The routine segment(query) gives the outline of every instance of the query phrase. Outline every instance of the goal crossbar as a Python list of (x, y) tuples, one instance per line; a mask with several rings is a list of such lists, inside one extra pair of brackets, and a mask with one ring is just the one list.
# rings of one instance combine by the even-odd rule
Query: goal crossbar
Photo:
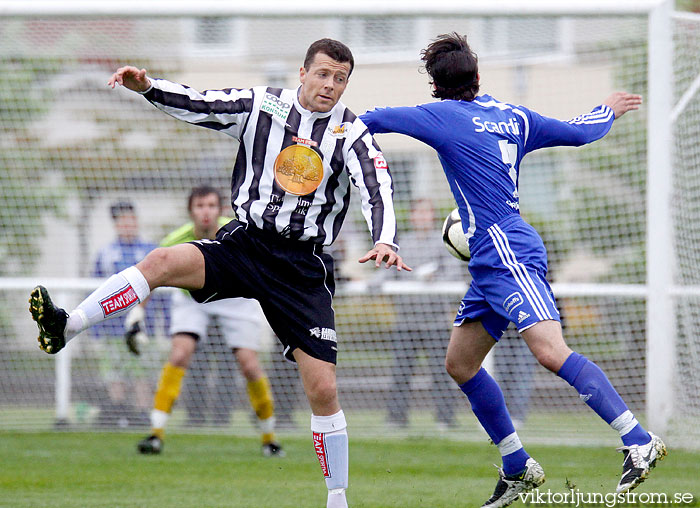
[(255, 2), (223, 2), (219, 0), (208, 0), (197, 2), (182, 0), (155, 0), (148, 2), (132, 0), (92, 2), (78, 0), (59, 2), (48, 0), (29, 1), (23, 0), (8, 0), (0, 3), (0, 16), (192, 16), (254, 16), (263, 13), (267, 16), (278, 17), (308, 17), (348, 15), (379, 16), (472, 14), (486, 16), (490, 15), (507, 16), (576, 15), (618, 15), (645, 14), (662, 4), (666, 0), (592, 0), (585, 2), (564, 2), (553, 0), (534, 0), (527, 2), (516, 0), (500, 0), (467, 2), (456, 0), (444, 0), (436, 2), (425, 2), (421, 0), (408, 0), (400, 2), (361, 0), (350, 2), (319, 3), (308, 0), (289, 2), (281, 0), (270, 0)]

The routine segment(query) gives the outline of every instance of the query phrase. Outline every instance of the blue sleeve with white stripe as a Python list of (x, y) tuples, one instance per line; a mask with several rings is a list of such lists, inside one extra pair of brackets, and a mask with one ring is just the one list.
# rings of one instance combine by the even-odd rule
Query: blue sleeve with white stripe
[(592, 142), (601, 138), (609, 131), (615, 118), (614, 113), (609, 106), (601, 105), (586, 114), (580, 115), (568, 121), (563, 121), (543, 116), (524, 107), (517, 107), (527, 113), (529, 124), (529, 130), (524, 147), (526, 153), (542, 148), (557, 146), (578, 146)]
[(372, 135), (379, 133), (398, 133), (408, 135), (425, 143), (434, 148), (447, 140), (444, 134), (444, 122), (428, 109), (422, 106), (414, 107), (399, 107), (377, 108), (360, 115), (360, 119), (364, 122)]

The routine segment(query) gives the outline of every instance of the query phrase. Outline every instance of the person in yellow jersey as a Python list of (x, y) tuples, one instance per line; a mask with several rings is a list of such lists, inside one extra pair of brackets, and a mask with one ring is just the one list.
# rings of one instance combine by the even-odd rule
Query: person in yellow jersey
[[(262, 451), (264, 456), (284, 456), (284, 451), (275, 438), (274, 427), (275, 420), (273, 400), (269, 382), (259, 362), (258, 355), (262, 330), (262, 313), (257, 301), (243, 298), (232, 298), (206, 303), (197, 303), (186, 290), (174, 292), (172, 299), (170, 331), (172, 342), (169, 358), (162, 370), (154, 399), (154, 405), (151, 415), (151, 434), (137, 444), (138, 451), (143, 454), (160, 454), (163, 448), (164, 430), (175, 402), (180, 394), (183, 378), (195, 351), (198, 341), (206, 339), (207, 326), (212, 318), (217, 318), (227, 344), (233, 351), (241, 371), (247, 382), (247, 391), (262, 433)], [(230, 218), (222, 217), (222, 199), (217, 190), (209, 186), (199, 186), (191, 191), (188, 201), (188, 209), (191, 221), (166, 236), (160, 244), (164, 247), (199, 240), (214, 239), (219, 228), (230, 222)], [(140, 346), (146, 342), (143, 307), (139, 304), (131, 310), (126, 319), (126, 342), (132, 352), (138, 355)]]

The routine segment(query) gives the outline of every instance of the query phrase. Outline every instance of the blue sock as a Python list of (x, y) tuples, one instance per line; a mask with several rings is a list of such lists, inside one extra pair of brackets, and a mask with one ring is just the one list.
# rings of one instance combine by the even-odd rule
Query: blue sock
[(628, 446), (635, 444), (642, 445), (648, 443), (651, 439), (649, 435), (637, 421), (603, 372), (597, 365), (578, 353), (572, 352), (560, 369), (557, 375), (566, 381), (577, 390), (581, 399), (607, 423), (620, 432), (623, 443)]
[(460, 385), (460, 389), (465, 393), (477, 418), (491, 439), (499, 448), (503, 461), (503, 468), (506, 475), (516, 474), (525, 469), (527, 460), (529, 456), (525, 451), (518, 438), (506, 406), (503, 394), (499, 386), (486, 370), (481, 368), (475, 376), (464, 384)]

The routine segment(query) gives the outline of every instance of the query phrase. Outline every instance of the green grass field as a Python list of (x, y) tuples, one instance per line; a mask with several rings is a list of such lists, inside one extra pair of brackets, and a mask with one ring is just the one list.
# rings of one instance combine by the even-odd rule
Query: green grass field
[[(293, 508), (324, 507), (326, 488), (309, 438), (284, 438), (287, 457), (268, 459), (261, 457), (257, 438), (214, 435), (168, 435), (164, 453), (159, 456), (139, 456), (134, 448), (140, 434), (90, 433), (18, 433), (0, 432), (0, 507), (17, 508), (135, 507), (142, 508), (190, 507), (203, 508), (218, 507)], [(382, 442), (350, 435), (351, 483), (347, 496), (352, 507), (378, 508), (383, 507), (411, 508), (464, 507), (478, 506), (490, 496), (496, 481), (497, 448), (484, 444), (457, 442), (444, 439), (394, 439)], [(568, 481), (584, 492), (608, 492), (615, 487), (621, 464), (621, 455), (610, 448), (531, 446), (527, 449), (545, 468), (547, 481), (542, 488), (565, 493)], [(671, 499), (675, 493), (693, 493), (695, 501), (687, 506), (700, 506), (700, 453), (671, 450), (669, 456), (654, 470), (650, 479), (638, 488), (637, 492), (666, 492)]]

